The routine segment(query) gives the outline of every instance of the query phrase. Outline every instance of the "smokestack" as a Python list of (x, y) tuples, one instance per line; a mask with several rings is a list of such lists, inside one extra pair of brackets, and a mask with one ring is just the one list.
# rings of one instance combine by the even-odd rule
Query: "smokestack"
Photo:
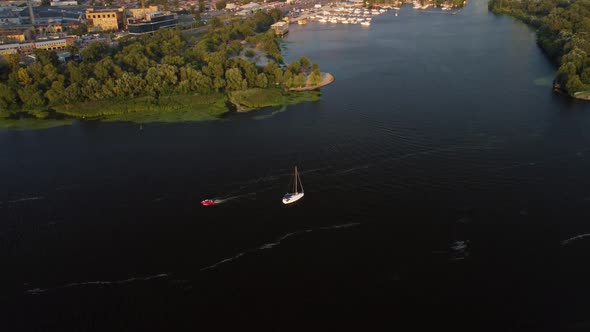
[(27, 0), (27, 4), (29, 12), (31, 24), (34, 26), (35, 24), (35, 20), (32, 5), (32, 0)]

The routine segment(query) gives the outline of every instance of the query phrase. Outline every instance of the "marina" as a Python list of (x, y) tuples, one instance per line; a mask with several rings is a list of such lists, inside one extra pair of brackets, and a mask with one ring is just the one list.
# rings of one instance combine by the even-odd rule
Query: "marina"
[[(378, 8), (369, 8), (354, 6), (344, 3), (340, 3), (336, 5), (332, 4), (321, 7), (316, 7), (306, 12), (302, 11), (300, 16), (293, 17), (289, 20), (300, 25), (305, 25), (309, 21), (325, 24), (337, 24), (370, 26), (373, 18), (391, 11), (395, 12), (394, 16), (399, 17), (398, 13), (401, 8), (397, 6), (393, 6), (385, 5)], [(451, 4), (443, 4), (438, 7), (432, 3), (428, 3), (421, 5), (417, 0), (409, 4), (420, 12), (433, 12), (451, 14), (458, 12)]]
[(370, 22), (373, 17), (387, 12), (390, 9), (376, 9), (354, 8), (348, 8), (340, 6), (338, 7), (331, 7), (324, 9), (317, 13), (309, 15), (309, 19), (321, 23), (344, 24), (357, 24), (365, 26), (369, 26)]

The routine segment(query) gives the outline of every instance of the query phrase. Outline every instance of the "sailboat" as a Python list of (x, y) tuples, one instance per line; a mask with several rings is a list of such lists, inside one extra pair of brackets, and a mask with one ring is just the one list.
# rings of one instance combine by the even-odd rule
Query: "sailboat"
[[(294, 186), (293, 191), (292, 193), (288, 193), (284, 195), (282, 200), (283, 204), (288, 204), (296, 202), (304, 196), (304, 192), (300, 177), (298, 173), (297, 166), (295, 166), (294, 179)], [(302, 186), (301, 187), (301, 192), (298, 191), (298, 185)]]

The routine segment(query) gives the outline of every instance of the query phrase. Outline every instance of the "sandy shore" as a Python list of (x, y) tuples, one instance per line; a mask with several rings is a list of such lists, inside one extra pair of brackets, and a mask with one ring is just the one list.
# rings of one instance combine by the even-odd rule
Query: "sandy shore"
[(320, 88), (328, 85), (334, 82), (335, 81), (335, 77), (330, 73), (322, 73), (322, 78), (321, 82), (317, 85), (311, 86), (309, 85), (304, 87), (298, 88), (290, 88), (289, 91), (303, 91), (319, 89)]

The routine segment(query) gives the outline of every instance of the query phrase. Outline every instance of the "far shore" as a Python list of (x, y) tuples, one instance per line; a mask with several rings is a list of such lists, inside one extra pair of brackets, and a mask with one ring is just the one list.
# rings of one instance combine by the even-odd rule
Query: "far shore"
[(288, 89), (288, 91), (304, 91), (315, 90), (321, 88), (330, 84), (334, 82), (335, 78), (333, 74), (329, 73), (322, 73), (322, 78), (321, 82), (317, 85), (306, 85), (305, 87), (293, 88)]

